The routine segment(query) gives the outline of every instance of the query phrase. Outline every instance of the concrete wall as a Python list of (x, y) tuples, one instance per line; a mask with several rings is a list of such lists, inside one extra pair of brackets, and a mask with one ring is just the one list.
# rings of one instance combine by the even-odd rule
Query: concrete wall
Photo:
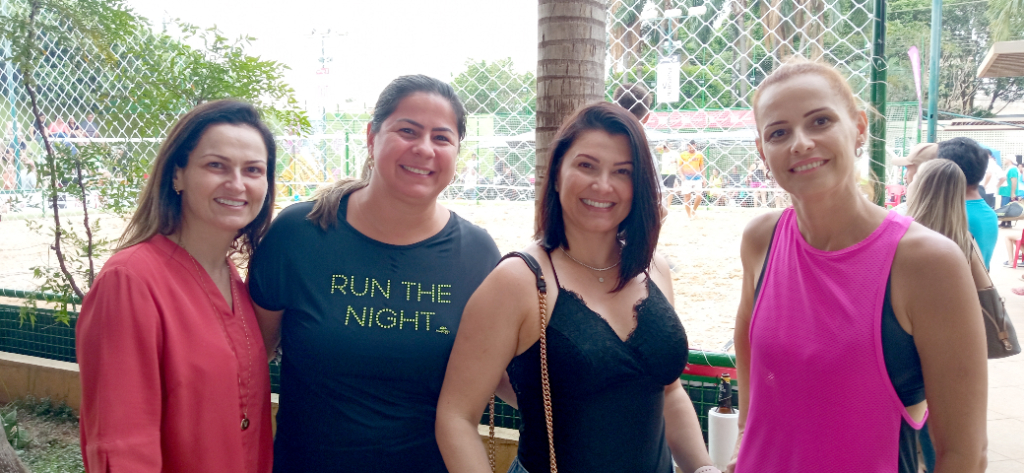
[(4, 352), (0, 352), (0, 402), (6, 403), (30, 395), (39, 398), (48, 397), (55, 400), (64, 402), (77, 412), (81, 406), (81, 393), (78, 364)]

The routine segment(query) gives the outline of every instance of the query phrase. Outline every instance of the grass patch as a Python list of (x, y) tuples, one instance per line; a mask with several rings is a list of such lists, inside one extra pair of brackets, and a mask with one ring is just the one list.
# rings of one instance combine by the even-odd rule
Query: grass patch
[(31, 446), (25, 450), (18, 453), (23, 463), (29, 468), (32, 473), (84, 473), (84, 467), (79, 444), (65, 444), (55, 443), (41, 447)]
[(23, 463), (34, 473), (83, 473), (84, 469), (80, 447), (78, 418), (74, 410), (64, 403), (47, 398), (40, 399), (29, 396), (15, 401), (3, 407), (4, 412), (17, 409), (17, 425), (28, 433), (29, 441), (27, 446), (17, 452)]

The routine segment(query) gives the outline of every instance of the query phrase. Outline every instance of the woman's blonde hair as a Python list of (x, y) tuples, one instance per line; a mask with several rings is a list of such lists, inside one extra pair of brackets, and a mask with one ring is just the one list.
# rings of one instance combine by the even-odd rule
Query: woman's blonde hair
[(956, 163), (945, 159), (935, 159), (922, 164), (908, 190), (908, 216), (912, 217), (919, 223), (949, 238), (959, 246), (969, 260), (972, 253), (972, 240), (967, 221), (965, 196), (966, 190), (966, 179), (962, 171)]
[(760, 95), (766, 90), (772, 86), (792, 78), (810, 74), (818, 75), (826, 80), (834, 92), (844, 101), (851, 116), (856, 116), (859, 111), (860, 102), (854, 93), (846, 78), (833, 67), (825, 63), (812, 61), (798, 55), (785, 58), (784, 63), (770, 74), (760, 83), (755, 91), (751, 102), (753, 111), (757, 115), (758, 106)]

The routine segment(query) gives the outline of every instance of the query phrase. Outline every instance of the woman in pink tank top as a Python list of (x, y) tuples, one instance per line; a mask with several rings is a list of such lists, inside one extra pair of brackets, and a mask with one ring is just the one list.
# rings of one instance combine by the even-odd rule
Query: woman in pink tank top
[[(740, 439), (731, 472), (895, 472), (917, 469), (902, 443), (928, 420), (937, 453), (936, 472), (981, 472), (985, 470), (987, 376), (984, 332), (977, 295), (964, 254), (948, 239), (868, 201), (857, 186), (854, 162), (868, 141), (868, 122), (844, 78), (828, 66), (799, 59), (788, 62), (763, 81), (753, 99), (758, 134), (757, 149), (769, 172), (792, 197), (793, 208), (754, 217), (745, 230), (740, 250), (745, 275), (735, 331), (740, 403)], [(919, 400), (909, 401), (895, 385), (905, 370), (917, 375)]]

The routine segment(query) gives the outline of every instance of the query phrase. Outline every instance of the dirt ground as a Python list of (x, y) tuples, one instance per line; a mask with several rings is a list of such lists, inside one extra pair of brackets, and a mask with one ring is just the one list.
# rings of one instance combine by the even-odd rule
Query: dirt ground
[[(691, 346), (719, 351), (730, 339), (741, 286), (742, 271), (739, 259), (739, 243), (743, 228), (750, 219), (765, 210), (718, 207), (701, 207), (695, 219), (688, 219), (681, 206), (674, 206), (664, 226), (658, 250), (669, 259), (673, 267), (673, 281), (677, 310), (690, 339)], [(8, 218), (0, 220), (0, 288), (30, 290), (34, 288), (31, 267), (41, 265), (56, 265), (56, 259), (48, 248), (51, 243), (48, 239), (30, 230), (24, 218)], [(533, 218), (533, 202), (465, 201), (452, 201), (446, 203), (452, 210), (468, 220), (487, 229), (503, 253), (525, 247), (530, 241)], [(101, 216), (101, 237), (116, 239), (124, 227), (123, 221)], [(78, 215), (70, 220), (81, 220)]]

